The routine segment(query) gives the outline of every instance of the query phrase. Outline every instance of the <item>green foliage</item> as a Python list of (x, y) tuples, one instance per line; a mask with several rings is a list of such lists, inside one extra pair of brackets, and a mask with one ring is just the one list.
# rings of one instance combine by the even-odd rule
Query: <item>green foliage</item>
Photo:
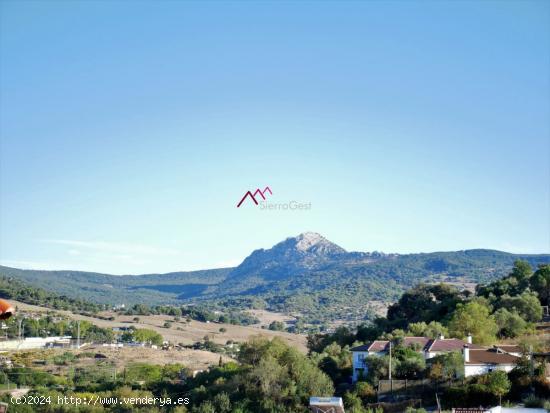
[[(230, 408), (234, 411), (259, 412), (304, 412), (311, 394), (323, 396), (333, 395), (334, 389), (331, 381), (312, 361), (279, 339), (268, 340), (258, 337), (242, 345), (238, 358), (241, 364), (239, 366), (229, 363), (201, 374), (185, 383), (190, 392), (193, 403), (203, 409), (212, 407), (219, 410)], [(222, 392), (228, 396), (214, 397)]]
[[(477, 289), (477, 294), (490, 299), (498, 307), (504, 307), (508, 309), (515, 306), (519, 306), (518, 312), (526, 311), (525, 316), (531, 321), (539, 321), (539, 310), (535, 308), (527, 309), (523, 309), (524, 306), (530, 307), (534, 307), (531, 297), (523, 297), (528, 303), (523, 304), (516, 301), (510, 301), (510, 298), (520, 296), (527, 294), (531, 291), (538, 299), (541, 305), (548, 305), (550, 297), (550, 264), (540, 264), (536, 272), (533, 274), (530, 266), (526, 261), (515, 261), (514, 267), (509, 275), (503, 278), (486, 285), (480, 285)], [(501, 299), (506, 299), (508, 303), (504, 304), (500, 303)]]
[[(253, 322), (253, 318), (240, 310), (252, 308), (269, 308), (270, 310), (301, 313), (304, 322), (320, 327), (334, 320), (345, 320), (351, 323), (358, 323), (376, 318), (369, 302), (376, 300), (388, 302), (396, 300), (403, 291), (412, 287), (420, 281), (431, 283), (450, 279), (459, 281), (488, 282), (505, 275), (516, 258), (526, 259), (532, 266), (548, 260), (548, 256), (519, 256), (491, 250), (471, 250), (457, 252), (397, 255), (369, 254), (369, 262), (365, 264), (365, 255), (353, 253), (315, 269), (307, 270), (307, 276), (303, 276), (304, 269), (278, 271), (276, 279), (264, 278), (253, 272), (249, 273), (244, 272), (238, 277), (228, 277), (233, 269), (225, 269), (133, 276), (121, 276), (73, 271), (45, 271), (21, 270), (0, 266), (0, 274), (27, 282), (35, 286), (81, 300), (112, 304), (124, 303), (148, 306), (152, 312), (155, 306), (172, 307), (169, 311), (170, 315), (177, 316), (182, 303), (187, 302), (224, 310), (231, 308), (230, 314), (224, 314), (222, 322), (245, 324)], [(549, 273), (547, 269), (530, 288), (535, 291), (543, 291), (543, 295), (539, 294), (541, 301), (548, 298)], [(421, 313), (418, 318), (409, 322), (443, 320), (443, 314), (424, 319), (425, 314)], [(400, 317), (390, 329), (406, 327), (398, 323), (404, 318)], [(515, 273), (518, 278), (524, 277), (520, 267)], [(148, 312), (137, 309), (139, 314)]]
[(434, 380), (447, 380), (458, 379), (464, 377), (464, 362), (462, 352), (448, 352), (436, 356), (429, 360), (430, 366), (428, 376)]
[(335, 342), (333, 343), (325, 347), (321, 353), (312, 353), (311, 358), (316, 362), (320, 369), (333, 379), (335, 383), (345, 382), (352, 372), (351, 363), (351, 353), (348, 346), (342, 347)]
[(493, 314), (498, 327), (498, 336), (504, 338), (515, 338), (524, 334), (534, 331), (534, 326), (523, 319), (514, 308), (511, 312), (504, 308), (500, 308)]
[[(368, 371), (365, 378), (371, 383), (376, 386), (380, 380), (389, 378), (389, 357), (387, 356), (382, 357), (376, 356), (367, 356), (366, 363)], [(396, 374), (395, 373), (396, 365), (395, 359), (392, 365), (392, 375)]]
[(536, 294), (525, 291), (519, 295), (511, 297), (507, 295), (502, 296), (494, 305), (498, 308), (504, 308), (510, 311), (514, 311), (522, 317), (526, 322), (539, 322), (542, 318), (542, 308)]
[(489, 391), (496, 396), (500, 398), (510, 391), (511, 387), (511, 384), (505, 371), (495, 371), (487, 374), (485, 385), (486, 384)]
[(426, 363), (422, 354), (410, 347), (397, 346), (392, 353), (396, 366), (395, 371), (395, 378), (404, 379), (420, 379), (426, 367)]
[(163, 337), (158, 333), (152, 330), (146, 329), (136, 329), (131, 333), (133, 341), (141, 343), (145, 343), (160, 346), (163, 342)]
[(453, 314), (449, 323), (449, 331), (452, 336), (464, 339), (471, 333), (476, 344), (490, 344), (495, 342), (498, 328), (494, 318), (490, 313), (490, 309), (480, 301), (472, 301), (465, 304), (458, 304), (456, 310)]
[(537, 271), (533, 275), (530, 280), (531, 289), (538, 294), (539, 299), (542, 305), (550, 305), (550, 265), (540, 265)]
[(125, 381), (129, 383), (142, 381), (147, 382), (155, 382), (160, 380), (163, 376), (163, 370), (161, 366), (148, 364), (144, 363), (131, 363), (126, 367), (124, 375)]
[(402, 295), (398, 302), (389, 307), (387, 317), (387, 322), (386, 329), (402, 328), (406, 328), (408, 324), (412, 323), (437, 321), (441, 322), (452, 313), (458, 304), (463, 302), (467, 297), (466, 293), (461, 292), (451, 286), (444, 284), (430, 285), (420, 284)]
[(441, 335), (448, 336), (449, 334), (447, 327), (436, 321), (432, 321), (427, 324), (427, 323), (423, 321), (421, 322), (408, 324), (407, 336), (428, 337), (433, 339), (437, 338)]
[(17, 384), (19, 386), (53, 386), (57, 384), (58, 380), (55, 376), (44, 371), (40, 371), (25, 367), (15, 367), (4, 371), (6, 374), (10, 382)]
[(16, 300), (29, 304), (36, 305), (61, 310), (67, 310), (79, 313), (87, 312), (88, 313), (95, 313), (104, 309), (105, 306), (87, 301), (87, 300), (71, 298), (51, 292), (45, 290), (40, 288), (28, 285), (14, 278), (0, 275), (0, 298)]
[(284, 325), (286, 324), (280, 321), (274, 321), (268, 326), (269, 330), (278, 331), (284, 331), (286, 326)]
[[(24, 318), (22, 322), (22, 327), (23, 337), (35, 337), (62, 336), (69, 335), (77, 338), (77, 321), (62, 317), (58, 315), (49, 314), (39, 318)], [(80, 321), (80, 335), (82, 340), (86, 342), (105, 343), (112, 342), (114, 338), (112, 330), (108, 328), (101, 328), (87, 321)], [(13, 338), (18, 337), (19, 329), (18, 327), (19, 317), (13, 317), (3, 322), (6, 326), (6, 333), (9, 338)]]

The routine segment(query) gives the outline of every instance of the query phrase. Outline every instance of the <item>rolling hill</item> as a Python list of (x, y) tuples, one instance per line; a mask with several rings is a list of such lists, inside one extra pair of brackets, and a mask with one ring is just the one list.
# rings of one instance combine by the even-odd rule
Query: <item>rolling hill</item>
[(543, 263), (550, 263), (550, 254), (521, 255), (486, 249), (412, 254), (387, 254), (375, 252), (349, 252), (316, 233), (308, 232), (285, 240), (268, 249), (255, 250), (237, 267), (165, 274), (127, 275), (123, 276), (75, 271), (39, 271), (0, 267), (0, 275), (12, 277), (56, 293), (101, 303), (118, 304), (122, 303), (176, 304), (202, 302), (220, 305), (241, 305), (251, 298), (274, 310), (301, 315), (310, 322), (322, 322), (338, 320), (357, 320), (372, 317), (372, 302), (392, 302), (406, 289), (420, 282), (445, 281), (483, 283), (502, 277), (509, 272), (515, 260), (526, 260), (534, 267)]

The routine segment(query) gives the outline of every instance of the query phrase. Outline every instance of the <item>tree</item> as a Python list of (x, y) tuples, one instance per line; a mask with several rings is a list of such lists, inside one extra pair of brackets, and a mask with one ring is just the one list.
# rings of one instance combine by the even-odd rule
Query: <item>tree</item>
[[(387, 356), (382, 357), (376, 356), (368, 356), (366, 359), (367, 370), (367, 374), (366, 379), (374, 385), (378, 384), (379, 380), (388, 378), (389, 366), (389, 357)], [(396, 359), (392, 359), (392, 373), (395, 373), (398, 360)]]
[(318, 368), (314, 361), (310, 359), (278, 338), (270, 340), (261, 337), (257, 337), (242, 345), (238, 358), (246, 370), (239, 382), (246, 394), (263, 403), (268, 403), (273, 406), (280, 406), (281, 408), (275, 411), (299, 411), (298, 406), (305, 404), (311, 395), (328, 396), (333, 394), (334, 390), (332, 382), (329, 377)]
[(440, 354), (430, 360), (431, 364), (428, 375), (431, 378), (435, 380), (450, 380), (464, 377), (464, 364), (463, 357), (461, 352), (455, 351), (456, 352), (451, 352)]
[(490, 392), (499, 398), (499, 404), (502, 405), (502, 396), (508, 393), (511, 388), (511, 384), (505, 371), (495, 371), (488, 374), (486, 385)]
[(216, 413), (216, 409), (212, 402), (208, 400), (207, 400), (202, 403), (201, 403), (196, 411), (198, 413)]
[(524, 334), (525, 332), (529, 330), (530, 324), (528, 323), (514, 310), (511, 312), (504, 308), (501, 308), (494, 313), (494, 316), (499, 329), (498, 333), (499, 337), (506, 338), (514, 338)]
[(420, 377), (426, 366), (425, 360), (421, 353), (410, 347), (397, 346), (393, 353), (394, 359), (391, 361), (397, 361), (395, 371), (396, 377), (400, 378), (413, 379)]
[(146, 329), (135, 329), (132, 335), (134, 341), (142, 343), (147, 343), (153, 345), (162, 345), (163, 341), (162, 336), (158, 333), (152, 330)]
[(520, 283), (530, 278), (530, 277), (533, 272), (531, 267), (529, 263), (525, 261), (519, 260), (514, 261), (514, 267), (510, 276), (515, 278)]
[(269, 330), (278, 331), (284, 331), (286, 326), (284, 325), (286, 324), (280, 321), (273, 321), (273, 322), (269, 324)]
[(231, 410), (231, 402), (229, 397), (227, 393), (223, 392), (216, 394), (216, 396), (214, 396), (213, 403), (216, 413), (229, 413)]
[(489, 344), (495, 341), (498, 327), (493, 316), (491, 316), (489, 308), (485, 305), (478, 301), (472, 301), (465, 304), (458, 304), (456, 309), (449, 323), (449, 331), (452, 336), (465, 339), (468, 334), (472, 334), (475, 344)]
[(530, 280), (530, 286), (532, 290), (538, 294), (538, 297), (542, 305), (550, 305), (550, 264), (545, 265), (540, 265), (537, 271), (533, 275)]
[(360, 397), (354, 393), (348, 391), (344, 394), (343, 401), (347, 411), (351, 413), (367, 413), (363, 406), (362, 401)]
[(526, 291), (515, 297), (503, 296), (497, 303), (498, 308), (505, 308), (510, 311), (515, 311), (525, 320), (529, 322), (539, 322), (542, 318), (542, 307), (536, 294), (534, 293)]
[(499, 280), (493, 282), (487, 285), (483, 285), (476, 287), (477, 295), (489, 298), (496, 299), (504, 295), (514, 296), (522, 293), (529, 287), (532, 270), (529, 264), (524, 261), (519, 260), (514, 263), (512, 271), (509, 275)]
[(439, 335), (448, 336), (448, 329), (439, 322), (435, 321), (431, 321), (428, 325), (424, 322), (414, 323), (409, 324), (408, 331), (408, 335), (420, 337), (420, 336), (432, 338), (436, 339)]
[(420, 321), (429, 322), (435, 320), (441, 320), (454, 310), (456, 304), (462, 302), (465, 298), (464, 294), (454, 287), (445, 284), (431, 285), (421, 284), (403, 294), (398, 302), (389, 307), (387, 316), (387, 320), (392, 328), (405, 328), (409, 323), (422, 322)]
[(372, 385), (366, 382), (361, 381), (356, 383), (354, 392), (357, 396), (361, 398), (364, 403), (376, 402), (376, 391)]

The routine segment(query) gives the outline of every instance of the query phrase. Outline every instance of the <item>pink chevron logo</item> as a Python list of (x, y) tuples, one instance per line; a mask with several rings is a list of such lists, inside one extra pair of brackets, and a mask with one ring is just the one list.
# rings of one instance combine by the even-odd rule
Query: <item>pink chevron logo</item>
[(258, 200), (257, 202), (256, 196), (259, 195), (264, 200), (266, 200), (266, 192), (269, 192), (270, 195), (273, 195), (271, 189), (267, 185), (263, 191), (258, 188), (257, 188), (255, 192), (253, 194), (250, 190), (245, 193), (245, 194), (240, 201), (237, 206), (238, 209), (249, 196), (255, 204), (256, 205), (258, 205)]

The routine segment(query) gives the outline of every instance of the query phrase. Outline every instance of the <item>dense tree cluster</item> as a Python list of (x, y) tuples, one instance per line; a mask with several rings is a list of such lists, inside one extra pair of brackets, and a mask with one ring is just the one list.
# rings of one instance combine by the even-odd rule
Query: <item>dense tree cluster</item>
[(136, 304), (123, 312), (127, 315), (155, 315), (159, 314), (177, 317), (185, 317), (194, 320), (204, 322), (212, 322), (225, 323), (237, 325), (249, 325), (259, 323), (259, 320), (253, 316), (243, 311), (239, 311), (230, 309), (223, 311), (214, 311), (204, 306), (154, 306), (149, 306), (145, 304)]
[[(307, 412), (308, 399), (311, 395), (330, 396), (334, 394), (333, 384), (329, 377), (319, 369), (313, 361), (279, 339), (268, 340), (263, 338), (256, 338), (242, 346), (238, 357), (239, 365), (229, 364), (199, 375), (187, 384), (194, 405), (193, 412), (201, 413), (248, 412), (266, 413)], [(223, 401), (219, 398), (223, 394)]]
[[(4, 333), (10, 338), (17, 338), (19, 335), (19, 321), (21, 321), (21, 329), (22, 337), (71, 336), (76, 338), (78, 333), (78, 321), (50, 314), (39, 318), (23, 318), (15, 317), (8, 320), (4, 321), (5, 327)], [(80, 321), (80, 335), (81, 339), (88, 342), (103, 343), (111, 343), (114, 339), (114, 334), (110, 328), (102, 328), (88, 321)]]
[(153, 330), (147, 329), (138, 329), (130, 328), (122, 334), (121, 340), (124, 342), (133, 342), (159, 346), (163, 344), (163, 339), (162, 335), (158, 333)]
[(105, 305), (93, 303), (85, 300), (70, 298), (66, 296), (56, 294), (37, 287), (32, 287), (16, 279), (4, 276), (0, 276), (0, 298), (15, 300), (29, 304), (36, 305), (59, 310), (68, 310), (77, 313), (96, 313), (106, 308)]

